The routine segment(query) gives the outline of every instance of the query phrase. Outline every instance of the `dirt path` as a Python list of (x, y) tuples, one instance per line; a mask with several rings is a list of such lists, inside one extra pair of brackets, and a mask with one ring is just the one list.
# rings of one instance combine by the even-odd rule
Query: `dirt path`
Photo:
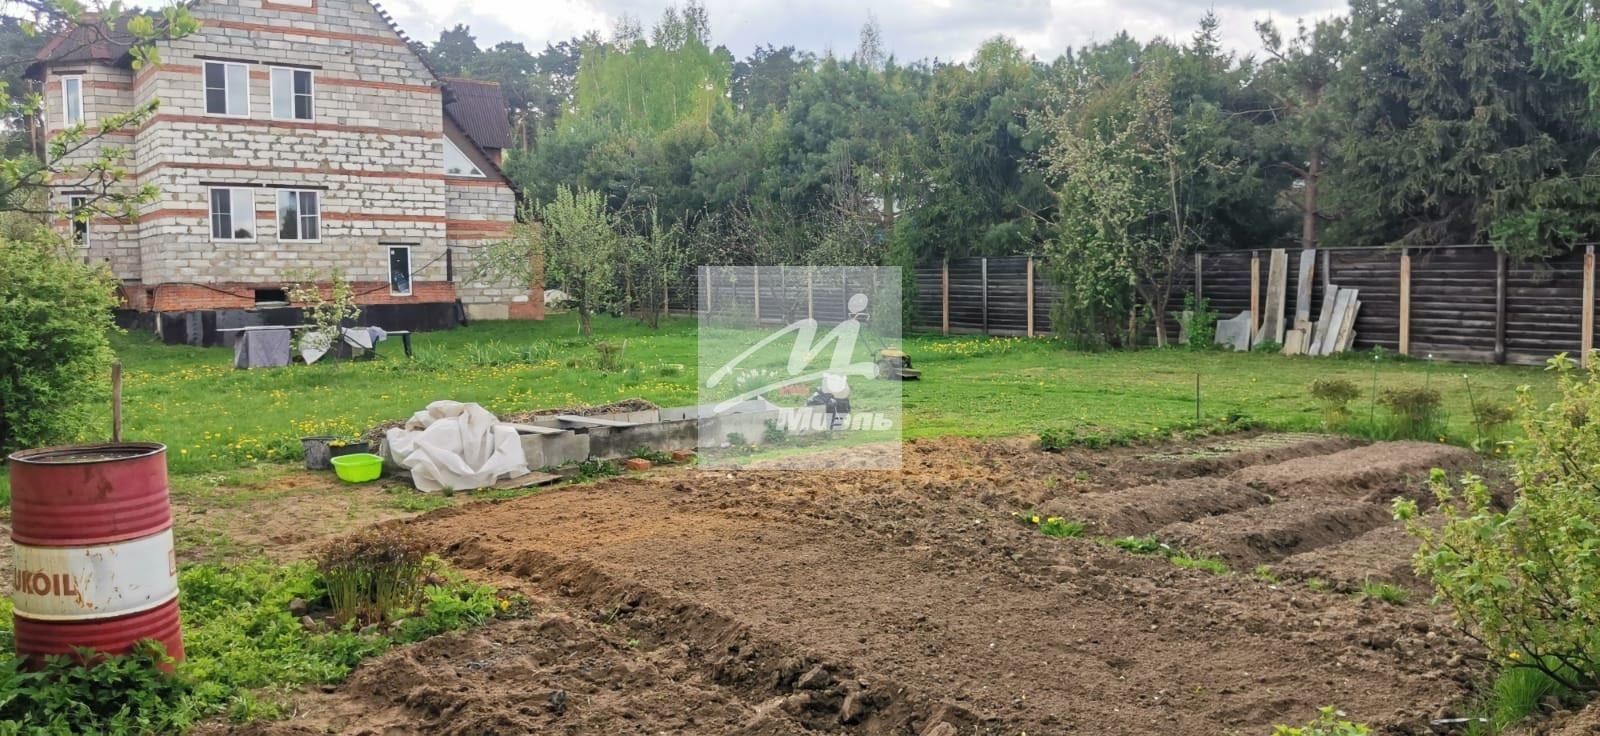
[[(1010, 512), (1026, 506), (1077, 509), (1136, 534), (1200, 525), (1191, 542), (1236, 545), (1241, 561), (1300, 558), (1380, 528), (1378, 490), (1412, 492), (1411, 468), (1472, 463), (1471, 456), (1422, 444), (1350, 448), (1352, 443), (1311, 437), (1266, 437), (1189, 446), (1158, 454), (1135, 450), (1047, 455), (1021, 444), (944, 440), (908, 444), (904, 473), (669, 472), (562, 489), (519, 500), (441, 510), (415, 521), (458, 565), (517, 578), (551, 599), (545, 618), (437, 640), (374, 660), (336, 693), (309, 695), (296, 720), (252, 729), (286, 733), (442, 733), (701, 734), (1261, 734), (1275, 723), (1305, 720), (1320, 706), (1334, 704), (1385, 733), (1426, 733), (1426, 721), (1462, 698), (1471, 676), (1445, 620), (1421, 605), (1393, 606), (1236, 576), (1186, 570), (1085, 539), (1052, 540), (1015, 521)], [(1163, 483), (1180, 499), (1141, 519), (1119, 504), (1117, 491), (1157, 499)], [(1275, 530), (1267, 546), (1251, 544), (1262, 529)], [(1293, 466), (1319, 473), (1292, 484)]]

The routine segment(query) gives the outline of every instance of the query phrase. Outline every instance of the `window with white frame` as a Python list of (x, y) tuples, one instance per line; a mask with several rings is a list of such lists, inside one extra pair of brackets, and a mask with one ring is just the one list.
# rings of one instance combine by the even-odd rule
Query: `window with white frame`
[(88, 245), (90, 236), (90, 224), (89, 219), (93, 213), (88, 211), (89, 199), (88, 195), (71, 195), (68, 199), (68, 215), (71, 219), (73, 242), (81, 246)]
[(213, 240), (245, 241), (253, 241), (256, 236), (255, 208), (254, 204), (255, 190), (251, 188), (233, 187), (218, 187), (210, 189), (210, 208), (211, 232)]
[(412, 292), (411, 246), (393, 245), (388, 247), (389, 271), (389, 280), (391, 288), (391, 295), (398, 296), (410, 296)]
[(278, 191), (277, 198), (278, 226), (278, 240), (316, 241), (320, 239), (320, 192), (313, 190), (292, 190), (284, 189)]
[(282, 120), (312, 120), (314, 116), (313, 70), (288, 67), (273, 67), (270, 72), (272, 118)]
[(83, 78), (79, 76), (67, 76), (62, 78), (63, 110), (64, 125), (72, 126), (84, 123), (83, 94)]
[(444, 174), (456, 176), (483, 177), (483, 173), (454, 142), (447, 138), (443, 140), (444, 150)]
[(204, 65), (204, 82), (207, 114), (244, 117), (249, 116), (249, 74), (248, 65), (242, 63), (207, 61)]

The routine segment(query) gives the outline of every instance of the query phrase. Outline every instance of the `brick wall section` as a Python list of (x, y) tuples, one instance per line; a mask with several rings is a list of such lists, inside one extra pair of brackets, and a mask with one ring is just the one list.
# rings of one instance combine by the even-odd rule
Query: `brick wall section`
[[(218, 309), (243, 309), (255, 306), (255, 290), (261, 288), (284, 288), (282, 283), (217, 283), (204, 285), (190, 284), (163, 284), (152, 288), (139, 290), (143, 294), (125, 294), (125, 300), (132, 309), (138, 301), (144, 301), (147, 309), (155, 311), (184, 311)], [(357, 295), (356, 302), (361, 305), (448, 302), (455, 301), (457, 294), (456, 285), (448, 282), (415, 282), (412, 297), (398, 297), (390, 294), (387, 281), (374, 282), (351, 282), (351, 286)], [(325, 293), (330, 285), (322, 284)]]
[(492, 185), (491, 180), (446, 179), (447, 199), (447, 242), (453, 251), (459, 295), (472, 319), (543, 319), (542, 289), (514, 283), (504, 279), (476, 278), (477, 253), (482, 247), (511, 236), (510, 224), (515, 212), (515, 196), (507, 186)]
[[(161, 64), (137, 73), (100, 64), (96, 85), (86, 85), (85, 107), (90, 117), (159, 98), (160, 110), (134, 135), (121, 139), (130, 149), (127, 164), (138, 184), (156, 186), (161, 197), (143, 206), (136, 223), (96, 222), (91, 233), (93, 256), (109, 259), (116, 275), (130, 283), (128, 290), (155, 288), (155, 299), (129, 299), (157, 310), (251, 306), (254, 288), (275, 288), (299, 274), (339, 269), (351, 281), (384, 286), (388, 278), (388, 244), (410, 245), (414, 287), (411, 297), (389, 297), (386, 286), (370, 298), (399, 302), (455, 300), (458, 289), (447, 282), (445, 247), (460, 244), (455, 260), (459, 279), (464, 251), (505, 228), (514, 216), (514, 195), (496, 178), (451, 187), (443, 176), (443, 142), (447, 127), (436, 79), (366, 0), (319, 0), (314, 12), (257, 0), (200, 0), (191, 10), (202, 26), (200, 33), (160, 45)], [(249, 61), (249, 114), (242, 118), (206, 114), (203, 69), (207, 60)], [(256, 200), (256, 238), (251, 241), (212, 240), (210, 229), (210, 189), (216, 185), (254, 188)], [(269, 70), (276, 64), (313, 69), (314, 120), (286, 121), (272, 118)], [(297, 187), (321, 191), (321, 236), (316, 242), (279, 239), (275, 208), (279, 189)], [(462, 297), (484, 316), (509, 316), (518, 297), (532, 301), (529, 289), (500, 284), (462, 288)], [(59, 87), (46, 112), (60, 119)]]
[[(108, 116), (126, 113), (133, 108), (133, 76), (130, 70), (102, 64), (72, 64), (45, 71), (42, 91), (46, 104), (44, 124), (48, 136), (53, 136), (66, 127), (62, 106), (63, 98), (62, 77), (77, 76), (83, 79), (83, 108), (87, 134), (93, 136)], [(102, 217), (90, 222), (89, 242), (80, 252), (83, 257), (108, 264), (117, 275), (137, 274), (140, 269), (140, 253), (137, 243), (137, 227), (109, 217)], [(113, 159), (130, 166), (134, 142), (133, 131), (118, 132), (78, 145), (62, 159), (69, 166), (82, 166), (98, 159), (102, 152), (114, 149), (123, 153)], [(87, 194), (90, 190), (68, 187), (59, 191), (55, 204), (64, 208), (73, 194)], [(113, 192), (130, 193), (137, 187), (133, 181), (125, 181), (112, 188)], [(74, 184), (84, 178), (80, 175), (59, 177), (55, 183), (65, 185)], [(56, 224), (63, 233), (70, 233), (70, 223), (62, 217)]]

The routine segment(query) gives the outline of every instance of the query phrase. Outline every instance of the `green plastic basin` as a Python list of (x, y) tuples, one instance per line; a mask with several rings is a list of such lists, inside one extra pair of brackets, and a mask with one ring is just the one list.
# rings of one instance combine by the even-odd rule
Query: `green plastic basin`
[(375, 454), (367, 453), (358, 453), (330, 458), (331, 462), (338, 477), (346, 482), (355, 483), (369, 482), (378, 478), (382, 472), (383, 461), (381, 457)]

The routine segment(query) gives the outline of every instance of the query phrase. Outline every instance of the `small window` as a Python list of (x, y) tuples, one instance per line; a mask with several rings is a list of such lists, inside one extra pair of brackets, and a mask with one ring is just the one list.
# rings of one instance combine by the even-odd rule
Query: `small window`
[(70, 195), (68, 206), (68, 215), (71, 220), (72, 225), (73, 243), (82, 246), (89, 244), (90, 234), (90, 224), (89, 219), (93, 213), (88, 211), (89, 199), (88, 195)]
[(283, 120), (312, 120), (314, 116), (313, 111), (313, 74), (311, 70), (282, 67), (273, 67), (270, 73), (272, 109), (272, 118)]
[(320, 191), (279, 190), (277, 206), (278, 214), (278, 240), (316, 241), (320, 239)]
[(248, 68), (245, 64), (207, 61), (204, 67), (204, 77), (206, 101), (207, 114), (243, 117), (249, 116), (249, 99)]
[(62, 78), (63, 105), (64, 124), (70, 127), (84, 123), (83, 98), (83, 80), (81, 76), (68, 76)]
[(444, 174), (457, 176), (484, 177), (483, 172), (464, 154), (460, 148), (447, 138), (444, 142)]
[(285, 289), (279, 288), (254, 289), (254, 301), (256, 305), (288, 303), (288, 297)]
[(212, 239), (217, 240), (230, 240), (253, 241), (256, 236), (256, 227), (254, 205), (254, 190), (249, 188), (211, 188), (210, 193), (210, 210)]
[(389, 264), (389, 278), (392, 296), (410, 296), (412, 291), (411, 255), (410, 246), (390, 246), (388, 250)]

